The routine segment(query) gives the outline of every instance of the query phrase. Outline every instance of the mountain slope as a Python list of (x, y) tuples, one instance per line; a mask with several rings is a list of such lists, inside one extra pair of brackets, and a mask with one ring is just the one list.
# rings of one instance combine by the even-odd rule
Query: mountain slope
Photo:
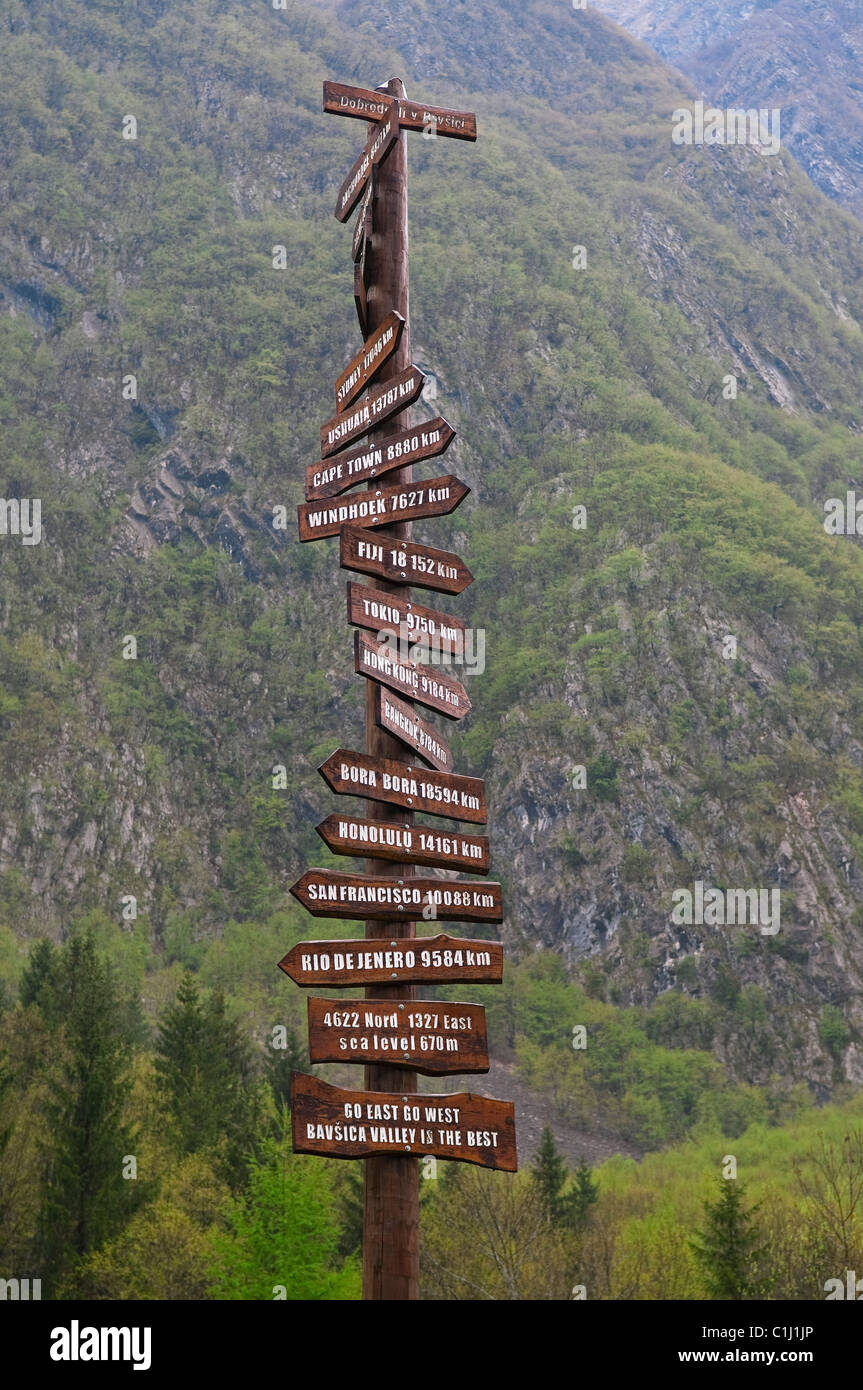
[[(323, 860), (313, 824), (335, 807), (314, 768), (335, 746), (358, 746), (362, 714), (332, 543), (304, 546), (272, 525), (273, 507), (296, 504), (338, 373), (358, 345), (346, 232), (331, 217), (336, 187), (360, 146), (361, 127), (319, 114), (323, 77), (373, 84), (403, 72), (410, 94), (479, 111), (478, 145), (416, 138), (410, 148), (414, 360), (435, 373), (439, 395), (422, 413), (444, 413), (460, 431), (447, 462), (474, 490), (455, 517), (416, 527), (421, 538), (462, 552), (478, 577), (457, 610), (487, 632), (486, 670), (467, 680), (476, 712), (454, 739), (459, 769), (488, 777), (495, 870), (507, 886), (507, 945), (524, 954), (548, 944), (610, 1002), (647, 1004), (670, 987), (712, 1002), (716, 1053), (745, 1081), (805, 1076), (821, 1096), (842, 1077), (863, 1080), (861, 639), (863, 559), (854, 538), (824, 535), (822, 504), (863, 477), (860, 381), (863, 248), (859, 224), (827, 203), (786, 156), (671, 146), (669, 117), (684, 96), (665, 67), (602, 18), (541, 0), (516, 13), (499, 3), (381, 7), (359, 1), (273, 11), (249, 2), (11, 4), (1, 22), (3, 147), (13, 151), (0, 212), (0, 358), (4, 495), (42, 498), (44, 541), (34, 548), (0, 541), (0, 724), (8, 773), (0, 793), (0, 921), (21, 937), (60, 932), (87, 910), (120, 922), (121, 900), (132, 893), (154, 946), (222, 932), (227, 919), (265, 921), (305, 865)], [(782, 887), (781, 932), (673, 924), (672, 892), (701, 880), (723, 887)], [(845, 1041), (831, 1051), (824, 1022), (839, 1012)], [(273, 269), (273, 246), (287, 247), (289, 271)], [(288, 790), (273, 789), (275, 765), (288, 768)], [(137, 140), (123, 140), (125, 116), (137, 117)]]
[(861, 106), (863, 51), (863, 15), (856, 0), (761, 0), (734, 0), (722, 6), (704, 6), (692, 0), (603, 0), (598, 8), (652, 47), (694, 82), (702, 96), (721, 106), (780, 108), (783, 142), (818, 187), (857, 216), (863, 215), (863, 112)]

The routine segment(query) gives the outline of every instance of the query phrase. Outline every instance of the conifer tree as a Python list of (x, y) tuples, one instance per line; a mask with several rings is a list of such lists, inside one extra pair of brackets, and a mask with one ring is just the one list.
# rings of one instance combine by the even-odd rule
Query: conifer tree
[(135, 1209), (144, 1191), (123, 1175), (125, 1157), (134, 1153), (134, 1133), (122, 1115), (130, 1087), (129, 1066), (132, 1048), (127, 1027), (131, 1007), (119, 988), (112, 965), (98, 956), (93, 933), (88, 931), (71, 935), (61, 952), (38, 952), (30, 986), (56, 1041), (56, 1065), (51, 1070), (42, 1109), (47, 1122), (46, 1157), (36, 1243), (48, 1292), (55, 1289), (69, 1266), (114, 1234)]
[(179, 1154), (184, 1155), (211, 1149), (217, 1156), (217, 1167), (232, 1184), (242, 1183), (247, 1161), (255, 1141), (257, 1101), (251, 1046), (236, 1023), (227, 1016), (224, 995), (216, 989), (203, 1003), (194, 977), (188, 972), (181, 981), (175, 1002), (167, 1007), (161, 1020), (155, 1063), (158, 1087), (168, 1114), (171, 1136)]
[(562, 1194), (568, 1175), (568, 1168), (557, 1148), (551, 1131), (547, 1126), (543, 1131), (531, 1168), (531, 1172), (548, 1219), (552, 1224), (558, 1224), (563, 1214)]
[(759, 1277), (758, 1266), (765, 1249), (759, 1245), (760, 1233), (755, 1222), (758, 1206), (746, 1209), (744, 1205), (744, 1192), (736, 1180), (719, 1178), (720, 1193), (715, 1202), (705, 1202), (705, 1226), (690, 1243), (697, 1262), (701, 1268), (709, 1298), (717, 1300), (750, 1300), (764, 1295), (764, 1281)]

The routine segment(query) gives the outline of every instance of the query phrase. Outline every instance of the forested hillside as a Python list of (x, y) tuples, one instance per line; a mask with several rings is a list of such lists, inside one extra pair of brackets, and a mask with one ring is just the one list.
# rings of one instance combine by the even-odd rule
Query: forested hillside
[[(0, 16), (0, 136), (7, 159), (0, 195), (0, 494), (42, 500), (41, 543), (0, 536), (0, 950), (3, 1155), (27, 1220), (0, 1211), (5, 1250), (37, 1252), (55, 1287), (121, 1297), (125, 1255), (110, 1240), (162, 1243), (166, 1222), (189, 1236), (184, 1296), (272, 1297), (257, 1236), (288, 1184), (321, 1240), (320, 1282), (290, 1297), (344, 1296), (356, 1287), (349, 1176), (288, 1159), (278, 1109), (305, 1006), (274, 965), (310, 928), (285, 891), (308, 863), (328, 863), (313, 826), (335, 807), (315, 768), (336, 746), (358, 746), (362, 714), (332, 542), (298, 545), (291, 519), (339, 373), (358, 345), (347, 230), (331, 216), (337, 187), (360, 147), (362, 126), (320, 114), (323, 77), (372, 86), (398, 72), (412, 96), (478, 111), (478, 144), (414, 137), (410, 146), (413, 355), (437, 386), (417, 415), (444, 414), (459, 431), (446, 463), (473, 491), (454, 517), (415, 527), (420, 538), (464, 554), (477, 578), (456, 611), (487, 634), (485, 670), (466, 678), (475, 710), (452, 739), (459, 771), (486, 777), (511, 970), (492, 1015), (493, 1041), (558, 1113), (644, 1149), (700, 1134), (797, 1122), (814, 1101), (844, 1103), (863, 1078), (863, 783), (861, 645), (863, 558), (857, 537), (825, 533), (823, 505), (863, 480), (863, 232), (784, 155), (672, 145), (671, 112), (691, 96), (662, 63), (600, 16), (551, 1), (393, 5), (144, 0), (8, 0)], [(79, 1080), (102, 1045), (113, 1057), (99, 1113), (156, 1187), (114, 1191), (103, 1230), (78, 1213), (60, 1257), (44, 1243), (61, 1208), (80, 1092), (51, 1112), (51, 1085), (76, 1057)], [(695, 884), (781, 889), (781, 930), (674, 924), (672, 893)], [(94, 1038), (61, 983), (74, 964), (79, 991), (103, 990), (105, 1030)], [(189, 1079), (208, 1049), (230, 1058), (201, 1100)], [(196, 1240), (214, 1224), (228, 1243), (206, 1266)], [(587, 1052), (571, 1050), (573, 1024), (588, 1025)], [(26, 1121), (49, 1115), (44, 1152)], [(290, 1040), (273, 1064), (273, 1028)]]

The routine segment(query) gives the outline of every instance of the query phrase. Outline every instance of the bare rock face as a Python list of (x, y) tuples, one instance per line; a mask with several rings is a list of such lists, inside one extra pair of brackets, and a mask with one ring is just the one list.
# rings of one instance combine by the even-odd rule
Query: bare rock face
[(776, 0), (754, 5), (751, 0), (731, 0), (723, 4), (706, 5), (697, 0), (601, 0), (597, 8), (654, 49), (692, 80), (701, 96), (718, 107), (780, 108), (782, 143), (820, 189), (858, 217), (863, 216), (863, 108), (860, 101), (860, 74), (863, 67), (863, 12), (857, 0), (841, 0), (828, 4), (820, 0)]

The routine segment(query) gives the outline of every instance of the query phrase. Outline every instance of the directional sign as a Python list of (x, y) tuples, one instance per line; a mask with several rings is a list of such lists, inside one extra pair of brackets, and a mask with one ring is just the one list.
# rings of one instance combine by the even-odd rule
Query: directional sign
[(372, 389), (366, 398), (326, 423), (321, 429), (321, 451), (324, 458), (339, 453), (358, 438), (382, 423), (392, 415), (410, 406), (421, 394), (425, 381), (423, 373), (415, 366), (411, 366), (391, 380)]
[(362, 201), (360, 205), (352, 243), (352, 260), (356, 263), (359, 259), (363, 244), (368, 241), (372, 234), (373, 224), (373, 204), (376, 193), (377, 170), (374, 168), (366, 186)]
[[(476, 114), (425, 105), (405, 99), (399, 99), (399, 125), (406, 129), (423, 131), (434, 129), (438, 135), (470, 141), (477, 140)], [(323, 85), (324, 93), (323, 109), (327, 113), (378, 121), (388, 108), (390, 99), (376, 92), (332, 82), (326, 80)]]
[(387, 641), (379, 642), (362, 630), (355, 633), (355, 671), (453, 719), (463, 719), (470, 709), (471, 703), (464, 685), (455, 678), (396, 654)]
[(387, 940), (332, 940), (305, 942), (295, 945), (279, 963), (279, 968), (300, 987), (360, 987), (380, 984), (501, 983), (503, 973), (503, 948), (501, 943), (457, 938), (443, 934), (427, 938), (400, 938)]
[(365, 250), (361, 259), (354, 267), (354, 295), (356, 311), (361, 332), (365, 335), (368, 331), (368, 313), (367, 294), (364, 265), (365, 255)]
[(375, 537), (363, 526), (346, 525), (341, 531), (340, 564), (344, 568), (369, 574), (385, 580), (453, 594), (461, 593), (473, 580), (473, 576), (458, 555), (412, 542), (401, 541), (385, 536)]
[(451, 749), (436, 729), (418, 716), (412, 707), (391, 692), (378, 685), (375, 689), (375, 719), (378, 726), (396, 737), (432, 767), (450, 773), (454, 766), (454, 759)]
[(312, 500), (336, 495), (357, 484), (370, 481), (383, 474), (444, 453), (455, 436), (455, 431), (443, 417), (437, 417), (429, 423), (399, 431), (383, 442), (363, 445), (355, 449), (307, 467), (306, 484), (306, 500)]
[(380, 1000), (350, 1001), (343, 1005), (337, 1000), (309, 997), (308, 1005), (309, 1058), (311, 1062), (386, 1063), (432, 1075), (488, 1072), (489, 1064), (485, 1009), (479, 1004), (420, 1003)]
[(432, 650), (456, 654), (464, 652), (466, 626), (460, 619), (419, 605), (398, 595), (349, 581), (347, 588), (348, 622), (378, 632), (386, 628), (411, 642), (420, 642)]
[(358, 493), (347, 499), (297, 504), (300, 541), (307, 542), (336, 535), (345, 523), (358, 522), (367, 527), (420, 518), (445, 515), (455, 510), (469, 493), (470, 488), (453, 475), (444, 475), (421, 482), (409, 482)]
[(343, 411), (366, 389), (382, 366), (397, 348), (404, 326), (404, 318), (393, 310), (367, 339), (359, 353), (353, 358), (336, 383), (336, 395), (337, 411)]
[(317, 770), (334, 792), (402, 806), (409, 809), (461, 821), (483, 824), (487, 821), (485, 787), (481, 779), (432, 771), (394, 760), (386, 759), (338, 748)]
[(347, 221), (364, 192), (374, 166), (380, 164), (391, 151), (399, 135), (399, 127), (397, 103), (391, 99), (387, 104), (388, 109), (371, 128), (364, 148), (346, 177), (338, 193), (335, 211), (336, 219), (343, 223)]
[(503, 919), (501, 884), (497, 883), (414, 877), (401, 879), (372, 877), (333, 870), (314, 868), (306, 871), (289, 891), (313, 916), (357, 920), (413, 920), (427, 910), (426, 920), (467, 920), (500, 923)]
[(310, 1076), (294, 1072), (291, 1081), (291, 1120), (294, 1152), (326, 1155), (341, 1158), (361, 1158), (376, 1154), (434, 1156), (512, 1172), (517, 1171), (514, 1105), (473, 1094), (402, 1096), (397, 1093), (342, 1090)]
[(429, 826), (365, 819), (333, 814), (316, 827), (318, 833), (332, 852), (336, 854), (387, 860), (455, 870), (460, 869), (483, 875), (488, 873), (490, 865), (489, 837), (443, 832)]

